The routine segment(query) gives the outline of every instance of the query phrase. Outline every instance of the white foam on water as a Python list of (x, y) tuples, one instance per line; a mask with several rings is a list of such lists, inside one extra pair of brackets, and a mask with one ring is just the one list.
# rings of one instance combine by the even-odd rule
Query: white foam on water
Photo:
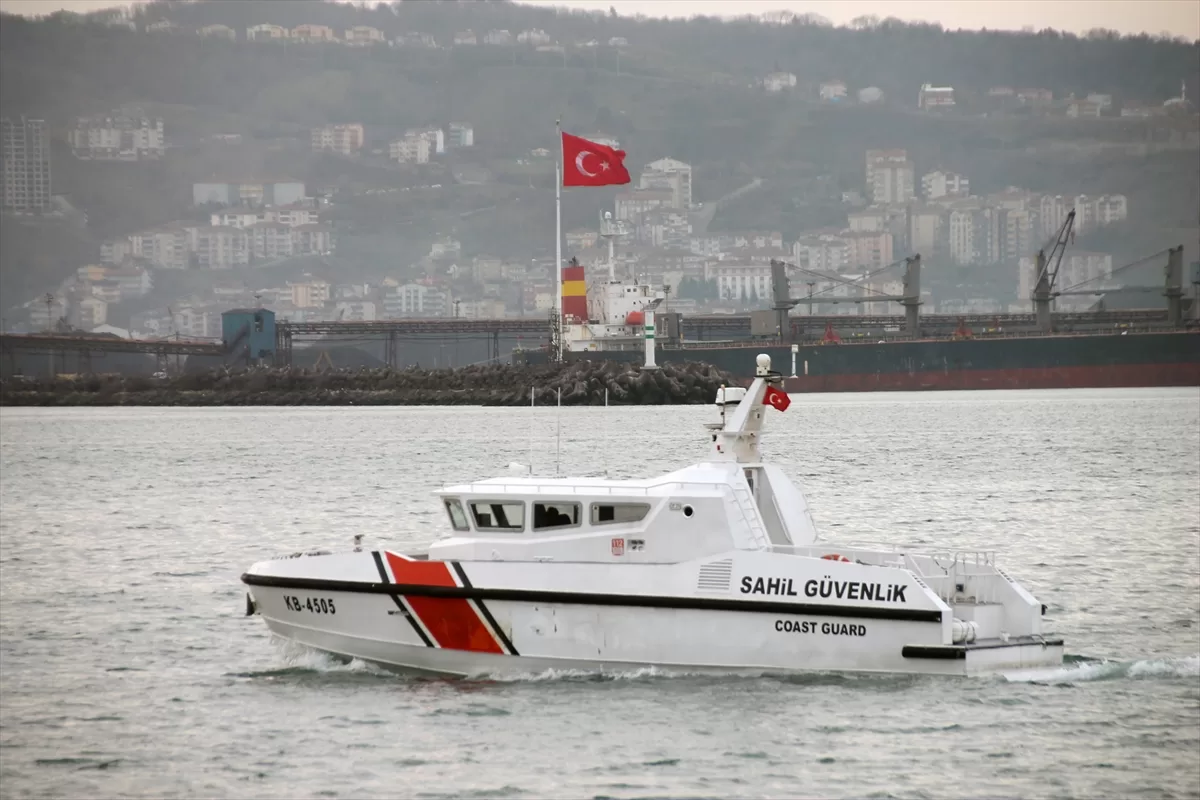
[(1067, 684), (1127, 678), (1131, 679), (1174, 678), (1200, 677), (1200, 655), (1182, 657), (1141, 660), (1127, 662), (1106, 660), (1084, 661), (1060, 667), (1013, 671), (1002, 673), (1002, 677), (1011, 682), (1058, 684)]

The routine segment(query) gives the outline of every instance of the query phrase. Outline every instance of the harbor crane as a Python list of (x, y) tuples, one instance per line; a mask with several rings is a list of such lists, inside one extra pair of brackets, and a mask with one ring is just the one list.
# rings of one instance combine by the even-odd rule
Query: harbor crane
[(1051, 308), (1055, 285), (1068, 242), (1072, 239), (1072, 233), (1076, 212), (1073, 208), (1068, 214), (1053, 239), (1049, 255), (1044, 245), (1035, 256), (1035, 267), (1036, 273), (1032, 297), (1037, 328), (1048, 333), (1053, 330)]
[[(920, 336), (919, 309), (921, 302), (920, 281), (921, 255), (915, 254), (873, 271), (856, 281), (824, 275), (788, 262), (772, 259), (770, 263), (772, 283), (772, 311), (775, 315), (775, 326), (777, 334), (782, 338), (785, 331), (789, 331), (788, 316), (790, 309), (800, 304), (835, 303), (897, 302), (905, 308), (905, 332), (912, 339)], [(809, 282), (810, 292), (807, 297), (791, 298), (787, 270), (791, 269), (858, 289), (864, 289), (862, 281), (899, 265), (905, 264), (902, 295), (884, 295), (830, 296), (819, 292), (814, 295), (810, 289), (815, 283)]]

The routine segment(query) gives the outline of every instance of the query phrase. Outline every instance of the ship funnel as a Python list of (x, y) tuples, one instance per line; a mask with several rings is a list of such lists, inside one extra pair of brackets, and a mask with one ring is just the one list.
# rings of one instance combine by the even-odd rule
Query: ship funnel
[(573, 322), (582, 323), (588, 321), (587, 292), (584, 269), (574, 256), (562, 270), (562, 306), (560, 310), (564, 324)]

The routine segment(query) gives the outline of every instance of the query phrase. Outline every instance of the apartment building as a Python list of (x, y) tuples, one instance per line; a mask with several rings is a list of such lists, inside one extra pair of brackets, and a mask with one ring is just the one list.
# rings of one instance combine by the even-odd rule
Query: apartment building
[(428, 138), (422, 136), (409, 134), (400, 139), (395, 140), (389, 143), (389, 157), (393, 160), (407, 163), (424, 164), (429, 162), (432, 149)]
[(671, 207), (686, 210), (691, 209), (693, 200), (692, 187), (692, 167), (684, 162), (669, 158), (664, 158), (648, 163), (639, 177), (639, 188), (645, 190), (671, 191), (672, 195)]
[(953, 172), (939, 170), (925, 174), (921, 178), (921, 194), (925, 199), (930, 200), (946, 197), (966, 197), (970, 195), (969, 179), (964, 176)]
[(474, 134), (473, 127), (462, 123), (450, 123), (448, 126), (447, 145), (453, 149), (473, 147), (474, 142)]
[(344, 155), (352, 155), (356, 153), (364, 146), (364, 127), (359, 123), (354, 124), (337, 124), (318, 127), (311, 130), (311, 147), (314, 152), (325, 151), (335, 152)]
[(76, 158), (87, 160), (130, 161), (162, 158), (165, 154), (165, 139), (163, 118), (150, 118), (134, 114), (119, 114), (79, 118), (75, 126), (68, 134), (68, 141)]
[(21, 116), (0, 119), (0, 156), (3, 162), (3, 206), (6, 211), (22, 213), (37, 213), (49, 211), (52, 205), (51, 184), (51, 156), (48, 127), (44, 120)]

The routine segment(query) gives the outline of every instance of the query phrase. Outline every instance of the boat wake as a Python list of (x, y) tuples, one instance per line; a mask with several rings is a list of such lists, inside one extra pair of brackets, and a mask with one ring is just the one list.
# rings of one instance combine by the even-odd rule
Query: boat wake
[(1068, 657), (1065, 666), (1055, 668), (1024, 670), (1003, 673), (1002, 678), (1010, 682), (1045, 684), (1067, 684), (1124, 679), (1140, 680), (1149, 679), (1200, 678), (1200, 654), (1184, 657), (1123, 661), (1082, 657)]

